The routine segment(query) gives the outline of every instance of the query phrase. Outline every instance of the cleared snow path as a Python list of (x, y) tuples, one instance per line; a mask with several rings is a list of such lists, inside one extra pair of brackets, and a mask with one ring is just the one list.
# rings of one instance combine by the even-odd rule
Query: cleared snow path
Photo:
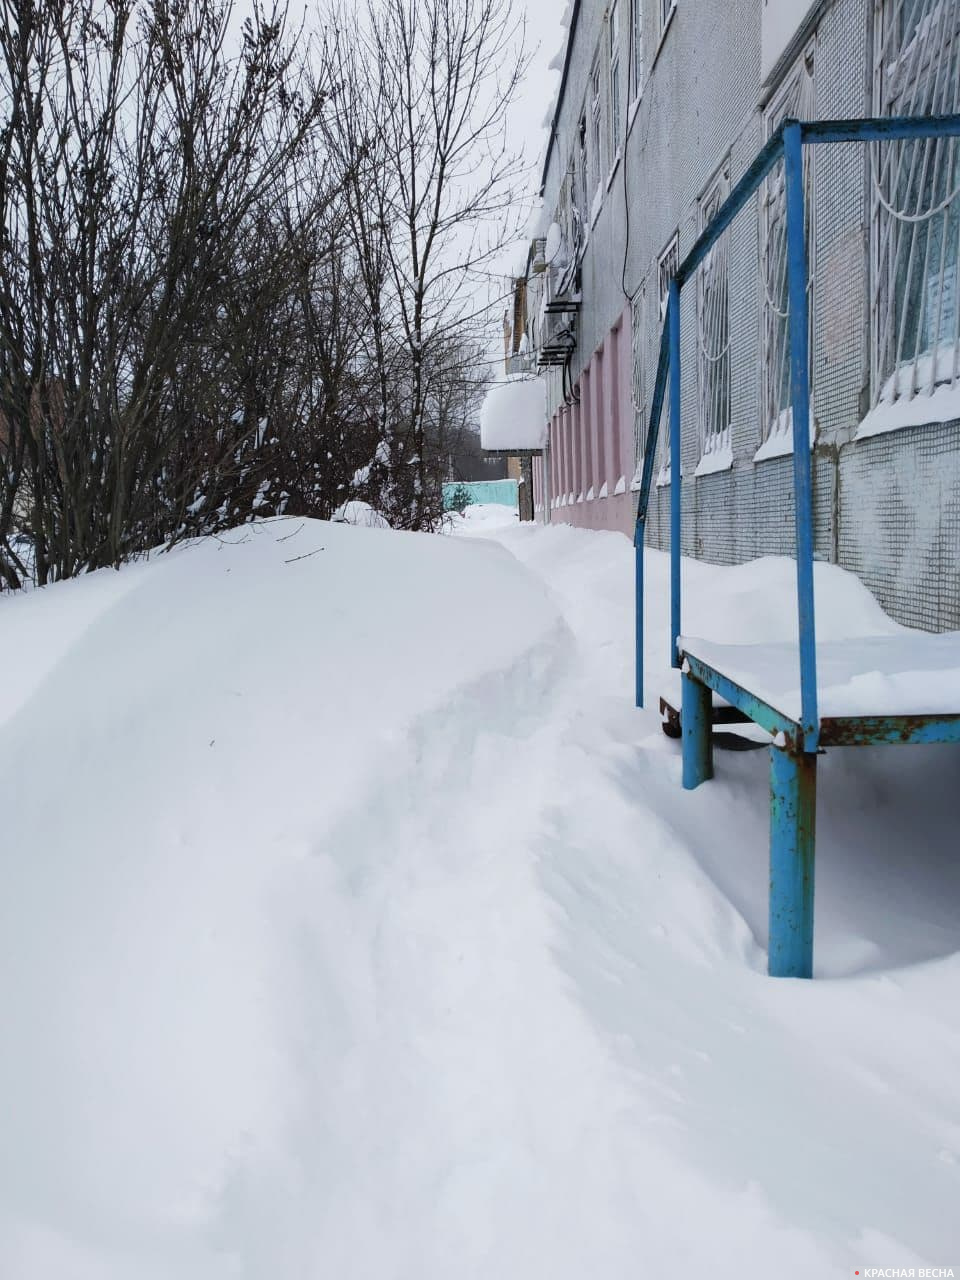
[[(676, 749), (631, 702), (631, 546), (619, 536), (504, 526), (475, 515), (463, 525), (505, 545), (283, 521), (133, 568), (0, 605), (0, 628), (16, 617), (25, 689), (0, 726), (0, 765), (8, 794), (0, 917), (0, 1008), (8, 1050), (0, 1061), (0, 1275), (5, 1280), (574, 1280), (647, 1276), (837, 1277), (867, 1267), (960, 1262), (955, 1207), (960, 1202), (958, 881), (949, 799), (959, 757), (947, 750), (905, 770), (906, 750), (826, 759), (818, 911), (820, 983), (772, 983), (764, 977), (766, 771), (764, 755), (721, 759), (718, 784), (683, 796)], [(772, 641), (789, 635), (787, 566), (767, 562), (724, 578), (722, 598), (739, 600), (722, 640), (738, 641), (763, 580)], [(819, 584), (848, 624), (893, 629), (842, 574)], [(63, 643), (33, 655), (30, 644), (61, 601)], [(713, 578), (704, 577), (702, 607), (716, 613)], [(652, 600), (667, 569), (651, 557)]]
[[(818, 976), (844, 979), (806, 984), (770, 981), (765, 970), (768, 802), (766, 753), (718, 755), (718, 781), (691, 795), (681, 791), (679, 751), (659, 730), (654, 673), (644, 714), (629, 708), (632, 673), (632, 548), (618, 535), (530, 528), (499, 534), (503, 543), (550, 584), (578, 642), (579, 666), (555, 701), (556, 770), (538, 854), (541, 881), (567, 914), (558, 951), (586, 1018), (616, 1055), (631, 1080), (632, 1176), (659, 1225), (638, 1240), (639, 1256), (672, 1274), (685, 1274), (674, 1251), (687, 1230), (704, 1242), (697, 1264), (721, 1275), (843, 1275), (868, 1266), (940, 1266), (960, 1260), (960, 1086), (960, 1024), (956, 996), (960, 974), (960, 873), (951, 796), (960, 755), (954, 748), (831, 752), (822, 763), (818, 864)], [(796, 629), (792, 562), (766, 561), (732, 570), (686, 565), (691, 622), (733, 642), (758, 633), (777, 641)], [(817, 590), (825, 638), (900, 633), (853, 577), (818, 565)], [(649, 555), (650, 647), (666, 646), (667, 560)], [(673, 1159), (703, 1180), (693, 1187), (665, 1171)]]

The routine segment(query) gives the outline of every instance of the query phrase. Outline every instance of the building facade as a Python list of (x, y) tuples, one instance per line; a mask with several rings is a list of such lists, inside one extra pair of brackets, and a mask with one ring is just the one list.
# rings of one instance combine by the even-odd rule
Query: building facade
[[(960, 0), (571, 0), (563, 75), (543, 175), (544, 222), (524, 280), (525, 347), (547, 381), (549, 448), (535, 465), (534, 491), (541, 519), (631, 533), (661, 330), (671, 275), (780, 121), (960, 112)], [(905, 143), (846, 143), (810, 148), (806, 155), (813, 449), (817, 555), (856, 572), (894, 618), (932, 631), (960, 627), (960, 149), (954, 138)], [(684, 553), (722, 564), (793, 551), (792, 422), (789, 408), (784, 184), (781, 164), (715, 245), (684, 290), (681, 312), (682, 486)], [(669, 548), (669, 461), (665, 418), (647, 524), (651, 545)]]

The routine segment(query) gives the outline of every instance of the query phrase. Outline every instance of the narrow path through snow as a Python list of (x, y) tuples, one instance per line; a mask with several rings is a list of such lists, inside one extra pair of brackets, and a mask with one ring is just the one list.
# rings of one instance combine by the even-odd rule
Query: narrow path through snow
[[(578, 643), (578, 662), (553, 695), (553, 769), (538, 856), (541, 881), (567, 916), (556, 951), (571, 979), (585, 1019), (626, 1070), (631, 1083), (632, 1171), (666, 1227), (653, 1251), (665, 1267), (678, 1231), (676, 1170), (665, 1194), (655, 1167), (672, 1159), (704, 1180), (682, 1192), (691, 1217), (715, 1252), (731, 1257), (730, 1274), (761, 1274), (760, 1258), (797, 1276), (851, 1271), (871, 1257), (876, 1265), (940, 1265), (958, 1253), (960, 1189), (956, 1083), (960, 1030), (952, 996), (960, 970), (960, 866), (954, 856), (953, 815), (943, 802), (960, 757), (955, 749), (833, 753), (824, 763), (818, 932), (822, 974), (851, 974), (844, 982), (774, 983), (764, 976), (767, 792), (766, 753), (720, 758), (717, 782), (692, 796), (680, 790), (678, 747), (660, 734), (655, 712), (636, 713), (626, 701), (632, 675), (631, 549), (624, 538), (559, 529), (520, 529), (495, 535), (550, 585)], [(894, 630), (870, 601), (852, 600), (845, 615), (849, 626)], [(848, 581), (823, 583), (823, 595), (857, 594)], [(787, 1249), (778, 1234), (788, 1223), (800, 1233)], [(648, 633), (666, 637), (662, 618), (653, 618)], [(919, 845), (912, 835), (920, 818), (928, 827)], [(927, 959), (923, 968), (904, 969), (902, 964)], [(717, 600), (703, 602), (720, 621)]]

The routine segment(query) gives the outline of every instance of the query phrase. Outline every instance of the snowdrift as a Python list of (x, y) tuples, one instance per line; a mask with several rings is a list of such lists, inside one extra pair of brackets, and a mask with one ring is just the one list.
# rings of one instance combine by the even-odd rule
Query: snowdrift
[[(353, 993), (338, 974), (337, 931), (351, 931), (349, 902), (370, 869), (331, 834), (345, 815), (372, 820), (388, 804), (404, 807), (430, 722), (456, 752), (458, 718), (511, 725), (538, 696), (564, 649), (565, 633), (541, 585), (502, 548), (292, 519), (257, 525), (137, 565), (0, 601), (0, 655), (4, 671), (0, 757), (5, 799), (0, 904), (0, 1002), (5, 1048), (0, 1064), (0, 1273), (7, 1280), (121, 1277), (234, 1275), (241, 1254), (247, 1274), (288, 1276), (275, 1242), (283, 1227), (246, 1222), (249, 1195), (270, 1218), (273, 1162), (290, 1158), (287, 1127), (303, 1102), (300, 1058), (312, 1033), (335, 1043)], [(261, 1196), (249, 1189), (251, 1170), (266, 1183)], [(385, 820), (373, 848), (391, 840)], [(249, 1259), (268, 1247), (262, 1271)], [(312, 948), (331, 946), (327, 965)]]

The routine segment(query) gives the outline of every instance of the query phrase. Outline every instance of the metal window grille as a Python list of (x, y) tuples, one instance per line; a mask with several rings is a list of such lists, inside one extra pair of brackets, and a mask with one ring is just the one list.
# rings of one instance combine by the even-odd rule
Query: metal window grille
[[(728, 236), (727, 231), (712, 247), (698, 270), (698, 373), (700, 448), (701, 458), (730, 448), (730, 407), (731, 401)], [(724, 170), (715, 180), (700, 204), (700, 226), (703, 231), (719, 210), (729, 190), (728, 174)]]
[(588, 165), (587, 142), (587, 126), (586, 113), (583, 112), (578, 123), (577, 140), (575, 202), (578, 206), (581, 215), (585, 220), (588, 210)]
[(597, 184), (601, 182), (603, 174), (603, 122), (602, 99), (602, 73), (599, 61), (595, 66), (591, 78), (591, 98), (592, 142), (595, 170), (594, 177)]
[(613, 0), (609, 11), (608, 26), (609, 49), (610, 105), (609, 113), (610, 131), (609, 153), (612, 159), (616, 155), (621, 139), (621, 68), (619, 0)]
[(646, 318), (647, 297), (645, 282), (631, 300), (632, 372), (632, 405), (634, 413), (635, 466), (632, 488), (638, 488), (642, 471), (647, 431), (646, 415), (647, 411), (645, 375), (645, 363), (647, 355)]
[(643, 5), (642, 0), (632, 0), (631, 49), (632, 62), (631, 73), (631, 98), (635, 100), (640, 96), (643, 87), (644, 77), (643, 18)]
[[(658, 323), (657, 327), (658, 339), (666, 320), (669, 295), (669, 286), (677, 271), (680, 259), (679, 246), (679, 232), (675, 232), (673, 236), (658, 258)], [(669, 482), (671, 459), (669, 424), (670, 420), (670, 396), (668, 383), (664, 398), (661, 417), (659, 450), (660, 460), (657, 483), (662, 484)]]
[[(762, 298), (762, 404), (761, 431), (764, 440), (776, 437), (792, 438), (792, 415), (790, 409), (790, 385), (785, 185), (783, 160), (771, 172), (761, 191), (761, 234), (760, 239)], [(795, 66), (768, 108), (765, 119), (768, 138), (785, 118), (812, 119), (815, 113), (814, 52), (811, 46)], [(808, 148), (804, 154), (808, 250), (811, 264), (809, 278), (814, 280), (813, 254), (815, 242), (813, 231), (813, 158)]]
[[(940, 386), (960, 386), (960, 142), (953, 137), (872, 145), (869, 159), (872, 196), (871, 381), (872, 405), (890, 404), (933, 393)], [(880, 114), (923, 115), (960, 111), (960, 7), (955, 0), (875, 0), (875, 107)]]

